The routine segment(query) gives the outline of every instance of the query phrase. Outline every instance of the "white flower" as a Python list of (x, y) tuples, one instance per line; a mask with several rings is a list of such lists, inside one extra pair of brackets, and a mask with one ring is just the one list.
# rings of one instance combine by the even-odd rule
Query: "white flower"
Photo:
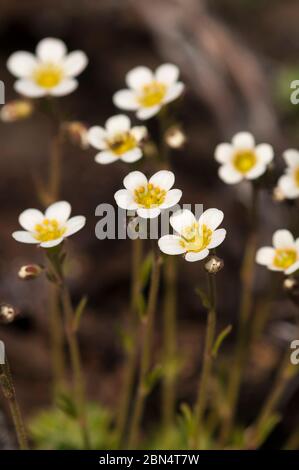
[(137, 111), (136, 116), (142, 120), (148, 119), (157, 114), (163, 106), (176, 99), (181, 95), (184, 89), (183, 83), (178, 81), (179, 71), (178, 67), (172, 64), (165, 64), (158, 67), (154, 73), (149, 68), (142, 66), (138, 66), (126, 74), (126, 83), (129, 89), (121, 90), (114, 94), (113, 99), (114, 104), (121, 109)]
[(124, 115), (117, 115), (108, 119), (105, 124), (105, 128), (97, 126), (91, 127), (88, 133), (88, 140), (91, 145), (100, 151), (95, 158), (95, 162), (103, 164), (108, 164), (120, 159), (127, 163), (131, 163), (139, 160), (142, 156), (142, 151), (140, 148), (140, 144), (147, 134), (146, 127), (142, 126), (131, 127), (130, 119)]
[(174, 174), (170, 171), (162, 170), (156, 173), (148, 180), (142, 172), (138, 171), (134, 171), (130, 173), (124, 178), (123, 183), (126, 189), (122, 189), (116, 192), (114, 197), (118, 206), (127, 210), (137, 210), (137, 214), (141, 217), (146, 218), (153, 218), (159, 215), (162, 209), (166, 209), (171, 207), (178, 203), (182, 195), (182, 191), (178, 189), (171, 189), (175, 180)]
[(48, 95), (59, 96), (67, 95), (77, 89), (78, 83), (75, 78), (85, 69), (88, 61), (86, 54), (79, 50), (67, 54), (67, 49), (65, 44), (61, 40), (52, 38), (45, 38), (39, 42), (36, 48), (36, 55), (25, 51), (19, 51), (12, 54), (7, 61), (7, 66), (9, 71), (18, 78), (14, 85), (15, 90), (21, 94), (30, 97), (36, 98)]
[(172, 255), (184, 254), (187, 261), (191, 262), (201, 260), (208, 256), (209, 250), (217, 247), (222, 243), (226, 236), (226, 229), (216, 229), (221, 223), (224, 216), (223, 212), (215, 208), (211, 208), (203, 212), (198, 221), (191, 211), (185, 209), (177, 212), (170, 218), (170, 223), (173, 228), (179, 235), (165, 235), (159, 239), (158, 244), (161, 251), (167, 254)]
[(282, 193), (285, 198), (294, 199), (299, 197), (299, 151), (294, 149), (289, 149), (284, 152), (283, 157), (287, 166), (286, 170), (284, 175), (279, 178), (278, 183), (278, 187)]
[(256, 256), (256, 263), (266, 266), (273, 271), (283, 271), (287, 275), (291, 274), (299, 269), (299, 237), (295, 240), (290, 231), (284, 229), (278, 230), (273, 234), (273, 247), (263, 247), (258, 250)]
[(36, 209), (28, 209), (21, 213), (19, 217), (19, 223), (26, 231), (17, 231), (12, 234), (13, 238), (20, 242), (32, 244), (39, 244), (41, 247), (48, 248), (55, 246), (61, 243), (63, 239), (72, 235), (84, 227), (86, 220), (84, 216), (75, 216), (70, 219), (71, 205), (65, 201), (59, 201), (49, 206), (44, 214), (40, 211)]
[(215, 159), (222, 165), (219, 169), (219, 176), (225, 183), (230, 184), (239, 183), (242, 179), (252, 180), (261, 176), (266, 170), (268, 165), (272, 160), (274, 155), (272, 146), (264, 143), (255, 146), (255, 141), (253, 135), (247, 132), (240, 132), (233, 136), (231, 144), (227, 143), (220, 144), (216, 147), (215, 154)]

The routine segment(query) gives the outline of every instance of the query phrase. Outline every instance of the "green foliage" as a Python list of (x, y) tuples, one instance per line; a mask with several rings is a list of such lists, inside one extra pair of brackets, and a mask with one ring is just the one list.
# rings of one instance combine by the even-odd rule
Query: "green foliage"
[[(50, 408), (39, 413), (30, 420), (29, 425), (29, 430), (35, 449), (70, 450), (82, 449), (82, 434), (77, 422), (74, 418), (73, 412), (76, 412), (71, 403), (68, 399), (61, 399), (60, 408)], [(111, 428), (111, 416), (107, 410), (94, 403), (88, 403), (87, 417), (93, 449), (103, 450), (113, 448)]]

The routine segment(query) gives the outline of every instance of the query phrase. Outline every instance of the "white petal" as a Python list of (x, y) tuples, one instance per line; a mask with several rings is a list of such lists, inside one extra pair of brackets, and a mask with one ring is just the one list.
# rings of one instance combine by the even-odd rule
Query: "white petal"
[(226, 230), (224, 229), (218, 229), (213, 232), (211, 241), (208, 246), (209, 249), (211, 249), (215, 248), (221, 244), (224, 240), (226, 236)]
[(48, 92), (46, 89), (42, 88), (35, 84), (32, 80), (28, 79), (19, 79), (21, 80), (17, 80), (14, 84), (14, 89), (19, 93), (25, 96), (29, 97), (36, 98), (44, 96), (48, 94)]
[(64, 224), (68, 219), (70, 215), (71, 211), (71, 205), (66, 201), (59, 201), (49, 206), (45, 212), (45, 217), (49, 219), (55, 219), (61, 223), (62, 224)]
[(118, 160), (120, 158), (117, 156), (112, 152), (108, 150), (105, 150), (100, 152), (95, 156), (95, 161), (100, 164), (109, 164), (114, 162)]
[(88, 59), (86, 55), (83, 51), (78, 50), (71, 53), (67, 55), (63, 62), (63, 67), (65, 75), (71, 77), (75, 77), (81, 73), (86, 67), (88, 62)]
[(255, 142), (254, 138), (252, 134), (248, 132), (240, 132), (235, 135), (232, 139), (232, 143), (235, 148), (250, 149), (254, 148)]
[(299, 197), (299, 187), (296, 185), (293, 177), (289, 175), (284, 175), (280, 177), (278, 181), (278, 185), (281, 190), (286, 198), (294, 199), (298, 197)]
[(272, 161), (274, 157), (274, 153), (273, 148), (271, 145), (267, 144), (260, 144), (256, 146), (255, 151), (256, 154), (259, 160), (260, 161), (265, 165), (267, 165)]
[(134, 200), (132, 193), (126, 189), (120, 189), (122, 190), (118, 190), (115, 194), (114, 197), (118, 206), (123, 209), (128, 210), (136, 210), (138, 207), (138, 205)]
[(295, 149), (288, 149), (283, 153), (283, 157), (286, 163), (289, 167), (299, 166), (299, 151)]
[(58, 245), (63, 242), (64, 238), (63, 237), (59, 237), (59, 238), (49, 241), (40, 243), (40, 246), (43, 248), (50, 248)]
[(143, 120), (145, 120), (149, 119), (155, 115), (160, 111), (161, 107), (160, 105), (157, 105), (155, 106), (143, 108), (138, 109), (136, 114), (138, 119)]
[(99, 150), (103, 150), (107, 148), (106, 138), (107, 138), (106, 132), (102, 127), (98, 126), (93, 126), (88, 130), (87, 137), (89, 144), (93, 146), (95, 148)]
[(294, 238), (290, 231), (285, 229), (281, 229), (283, 230), (277, 230), (273, 235), (273, 246), (276, 248), (290, 248), (294, 246)]
[(36, 49), (36, 53), (39, 58), (44, 62), (59, 62), (65, 55), (67, 51), (66, 46), (63, 41), (55, 38), (45, 38), (39, 42)]
[(187, 252), (185, 256), (186, 261), (191, 262), (193, 262), (201, 260), (208, 256), (209, 252), (209, 250), (207, 249), (205, 249), (199, 252)]
[(31, 233), (24, 231), (17, 231), (12, 233), (12, 237), (17, 241), (19, 242), (31, 244), (37, 244), (40, 242), (34, 238)]
[(63, 96), (67, 95), (71, 93), (78, 87), (78, 83), (77, 80), (71, 78), (67, 78), (63, 80), (62, 80), (60, 84), (53, 88), (49, 89), (49, 94), (53, 95), (54, 96)]
[(163, 100), (163, 103), (168, 103), (173, 101), (176, 99), (183, 93), (184, 89), (185, 88), (183, 83), (182, 82), (178, 82), (170, 86)]
[(19, 78), (27, 77), (31, 75), (33, 70), (36, 65), (36, 59), (34, 55), (28, 52), (23, 51), (19, 51), (12, 54), (9, 58), (7, 62), (7, 67), (10, 72), (15, 76)]
[(161, 251), (166, 254), (171, 255), (176, 255), (184, 253), (186, 250), (182, 247), (180, 243), (181, 239), (180, 237), (172, 235), (165, 235), (158, 240), (158, 245)]
[(147, 135), (148, 134), (147, 129), (145, 126), (136, 126), (131, 129), (131, 133), (138, 142), (142, 141)]
[(172, 64), (167, 63), (160, 66), (156, 69), (155, 75), (155, 79), (159, 82), (165, 83), (165, 84), (169, 85), (174, 84), (177, 80), (179, 76), (179, 70), (177, 66), (173, 64)]
[(113, 135), (129, 131), (131, 124), (130, 120), (126, 115), (120, 114), (109, 118), (105, 123), (105, 127), (107, 131), (110, 135)]
[(248, 172), (245, 174), (245, 178), (250, 180), (255, 179), (259, 177), (263, 174), (264, 174), (267, 169), (267, 167), (262, 163), (257, 163), (254, 168), (253, 168)]
[(296, 262), (287, 269), (284, 271), (286, 275), (288, 275), (292, 274), (298, 270), (299, 268), (299, 261)]
[(154, 80), (154, 77), (152, 72), (149, 68), (142, 66), (138, 66), (133, 69), (129, 72), (127, 73), (126, 78), (126, 83), (130, 89), (131, 88), (137, 90), (141, 88), (145, 85), (149, 83)]
[(178, 189), (173, 189), (169, 191), (168, 191), (165, 198), (164, 202), (159, 206), (162, 210), (163, 209), (169, 208), (177, 204), (180, 200), (182, 196), (182, 191)]
[(120, 90), (113, 95), (113, 101), (114, 105), (121, 109), (128, 110), (137, 110), (139, 106), (136, 95), (133, 91), (129, 90)]
[(158, 216), (159, 216), (160, 212), (161, 212), (159, 208), (146, 209), (142, 208), (138, 208), (137, 210), (137, 214), (142, 218), (154, 218)]
[(256, 262), (261, 265), (270, 266), (272, 263), (275, 255), (275, 251), (274, 248), (270, 247), (263, 247), (259, 249), (256, 254)]
[(85, 226), (86, 222), (86, 218), (83, 216), (82, 216), (78, 215), (80, 216), (75, 216), (69, 219), (66, 223), (66, 232), (64, 233), (64, 237), (68, 237), (68, 236), (72, 235), (80, 230)]
[(226, 143), (222, 143), (218, 145), (217, 146), (215, 150), (215, 157), (216, 161), (222, 164), (228, 163), (232, 158), (234, 151), (234, 150), (231, 144)]
[(205, 225), (210, 229), (213, 231), (214, 230), (220, 225), (223, 220), (224, 216), (224, 214), (222, 211), (215, 208), (210, 208), (203, 212), (198, 221), (198, 222), (200, 226)]
[(225, 164), (220, 167), (218, 171), (218, 174), (221, 180), (228, 184), (235, 184), (240, 182), (243, 178), (242, 174), (240, 173), (236, 170), (229, 164)]
[(161, 170), (156, 173), (150, 178), (149, 183), (154, 184), (152, 185), (157, 186), (167, 191), (173, 186), (175, 179), (173, 172), (166, 170)]
[(26, 230), (30, 231), (34, 231), (36, 224), (41, 223), (44, 218), (44, 216), (42, 212), (36, 209), (27, 209), (20, 214), (19, 219), (18, 219), (21, 226)]
[(146, 177), (142, 172), (138, 171), (134, 171), (132, 172), (131, 172), (124, 178), (123, 183), (125, 188), (132, 192), (134, 192), (135, 189), (139, 187), (144, 187), (147, 185), (148, 181)]
[(142, 158), (142, 152), (140, 148), (136, 148), (132, 150), (127, 152), (121, 156), (121, 160), (127, 163), (132, 163), (137, 161)]
[(196, 221), (195, 217), (192, 212), (186, 209), (184, 209), (178, 211), (170, 217), (170, 223), (174, 230), (180, 234), (181, 234), (186, 227), (190, 227), (192, 224), (196, 223)]

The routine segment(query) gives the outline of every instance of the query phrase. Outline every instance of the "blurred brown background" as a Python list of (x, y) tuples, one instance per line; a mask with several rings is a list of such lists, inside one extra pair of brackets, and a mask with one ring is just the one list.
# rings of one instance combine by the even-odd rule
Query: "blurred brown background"
[[(186, 84), (186, 94), (180, 105), (179, 116), (189, 140), (184, 149), (173, 153), (172, 162), (176, 177), (176, 187), (183, 189), (183, 203), (203, 203), (205, 207), (217, 207), (225, 212), (224, 225), (228, 231), (227, 239), (219, 251), (225, 262), (225, 268), (219, 276), (219, 328), (236, 321), (239, 297), (239, 269), (248, 227), (246, 209), (248, 194), (246, 186), (230, 187), (219, 181), (213, 154), (216, 144), (231, 137), (238, 130), (251, 130), (259, 141), (269, 142), (275, 147), (277, 172), (283, 168), (281, 153), (287, 147), (299, 147), (298, 128), (299, 108), (289, 102), (289, 83), (299, 77), (299, 5), (297, 1), (253, 0), (153, 0), (149, 2), (140, 0), (10, 1), (2, 0), (0, 8), (0, 76), (6, 87), (6, 102), (16, 97), (13, 87), (14, 78), (7, 72), (5, 64), (9, 55), (16, 50), (34, 51), (37, 42), (47, 35), (65, 40), (69, 50), (82, 49), (89, 57), (89, 66), (79, 78), (79, 88), (72, 95), (60, 99), (60, 107), (67, 119), (83, 120), (87, 125), (103, 124), (106, 118), (118, 112), (112, 104), (112, 93), (123, 87), (125, 73), (136, 65), (155, 67), (164, 62), (177, 63)], [(113, 408), (117, 404), (122, 376), (123, 358), (119, 330), (127, 313), (130, 289), (130, 241), (114, 240), (98, 241), (94, 234), (96, 206), (102, 202), (114, 203), (113, 196), (130, 167), (122, 163), (104, 166), (93, 162), (94, 150), (84, 151), (68, 143), (64, 147), (64, 172), (61, 198), (71, 201), (74, 215), (85, 214), (88, 220), (87, 227), (69, 242), (74, 258), (70, 283), (74, 300), (79, 300), (82, 293), (87, 293), (89, 301), (82, 325), (80, 339), (87, 376), (89, 396)], [(27, 120), (12, 124), (0, 124), (1, 149), (0, 292), (2, 301), (15, 305), (21, 311), (17, 321), (9, 326), (1, 326), (0, 337), (6, 343), (20, 401), (27, 416), (50, 402), (50, 363), (45, 281), (23, 282), (17, 279), (18, 267), (29, 262), (40, 262), (43, 256), (39, 250), (13, 241), (10, 233), (18, 228), (17, 217), (23, 209), (39, 206), (32, 180), (34, 172), (46, 176), (49, 158), (51, 129), (47, 118), (37, 114)], [(270, 385), (282, 349), (288, 347), (288, 332), (296, 312), (281, 290), (273, 307), (269, 324), (259, 346), (252, 353), (240, 404), (240, 418), (247, 422), (255, 415)], [(180, 261), (178, 298), (180, 350), (185, 359), (177, 399), (189, 401), (193, 399), (199, 370), (205, 320), (205, 313), (193, 289), (203, 278), (201, 266)], [(273, 202), (269, 188), (262, 195), (259, 244), (268, 242), (273, 230), (291, 225), (290, 214), (297, 214), (295, 208)], [(284, 418), (269, 441), (268, 446), (279, 445), (298, 419), (295, 403), (298, 395), (296, 378), (282, 404)], [(259, 268), (255, 299), (262, 301), (269, 286), (269, 273)], [(148, 401), (146, 423), (153, 423), (160, 412), (158, 390)], [(277, 177), (274, 171), (266, 183), (270, 189)], [(155, 122), (148, 122), (149, 128), (155, 138)], [(234, 334), (224, 346), (224, 352), (230, 349)], [(157, 325), (157, 344), (159, 344), (161, 327)], [(151, 172), (151, 161), (146, 166)]]

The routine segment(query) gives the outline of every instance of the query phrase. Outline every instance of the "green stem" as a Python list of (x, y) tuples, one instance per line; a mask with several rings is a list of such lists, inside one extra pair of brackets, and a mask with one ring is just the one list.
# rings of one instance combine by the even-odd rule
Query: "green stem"
[(229, 437), (234, 422), (237, 404), (240, 390), (242, 375), (245, 365), (247, 354), (247, 349), (249, 346), (249, 321), (253, 304), (253, 290), (256, 244), (256, 237), (258, 197), (258, 193), (256, 188), (252, 185), (252, 192), (251, 221), (250, 233), (247, 241), (241, 273), (242, 288), (239, 321), (239, 326), (236, 347), (232, 369), (228, 386), (228, 415), (224, 421), (220, 439), (223, 445)]
[(197, 448), (199, 444), (199, 440), (202, 424), (202, 420), (206, 407), (209, 390), (210, 381), (213, 358), (212, 353), (215, 335), (216, 323), (216, 294), (215, 275), (211, 274), (208, 274), (209, 297), (210, 303), (210, 308), (208, 314), (206, 336), (204, 349), (204, 353), (201, 377), (200, 377), (198, 393), (194, 413), (194, 434), (191, 443), (193, 448)]
[(124, 439), (124, 433), (128, 418), (130, 403), (133, 387), (135, 374), (137, 365), (138, 351), (138, 345), (137, 336), (138, 330), (137, 326), (138, 314), (138, 306), (141, 289), (140, 271), (142, 262), (142, 239), (138, 238), (132, 241), (132, 282), (131, 297), (130, 320), (130, 334), (134, 344), (130, 344), (125, 373), (124, 384), (119, 407), (119, 412), (116, 425), (116, 444), (117, 448), (122, 446)]
[(160, 266), (161, 262), (159, 258), (155, 256), (151, 275), (150, 290), (146, 314), (143, 320), (142, 326), (143, 328), (143, 346), (141, 360), (139, 379), (137, 389), (135, 404), (133, 412), (129, 434), (128, 447), (129, 449), (133, 449), (136, 447), (138, 435), (146, 397), (148, 393), (146, 385), (146, 378), (150, 368), (150, 360), (152, 349), (152, 344), (155, 318), (157, 306), (157, 301), (160, 276)]
[(5, 363), (0, 365), (0, 383), (4, 397), (7, 399), (15, 429), (18, 441), (19, 446), (21, 450), (26, 450), (29, 448), (24, 424), (21, 413), (20, 408), (18, 403), (14, 386), (7, 358), (5, 358)]
[(65, 324), (65, 328), (66, 338), (68, 343), (74, 384), (74, 400), (77, 406), (79, 425), (81, 429), (84, 447), (88, 449), (91, 447), (89, 434), (88, 432), (86, 406), (85, 387), (78, 341), (76, 329), (74, 326), (75, 315), (72, 306), (70, 294), (64, 279), (62, 262), (61, 261), (61, 248), (56, 246), (55, 248), (47, 250), (47, 256), (53, 270), (54, 275), (57, 279), (57, 285), (59, 288), (63, 309)]
[(163, 400), (162, 402), (163, 420), (165, 428), (169, 428), (173, 424), (174, 420), (176, 396), (176, 384), (177, 374), (175, 362), (177, 349), (176, 336), (176, 332), (177, 328), (176, 323), (176, 304), (177, 300), (176, 291), (176, 281), (177, 276), (176, 261), (174, 257), (170, 256), (165, 260), (164, 272), (165, 294), (164, 300), (163, 317), (164, 323), (163, 327), (164, 333), (164, 354), (165, 374), (163, 382), (162, 395)]

